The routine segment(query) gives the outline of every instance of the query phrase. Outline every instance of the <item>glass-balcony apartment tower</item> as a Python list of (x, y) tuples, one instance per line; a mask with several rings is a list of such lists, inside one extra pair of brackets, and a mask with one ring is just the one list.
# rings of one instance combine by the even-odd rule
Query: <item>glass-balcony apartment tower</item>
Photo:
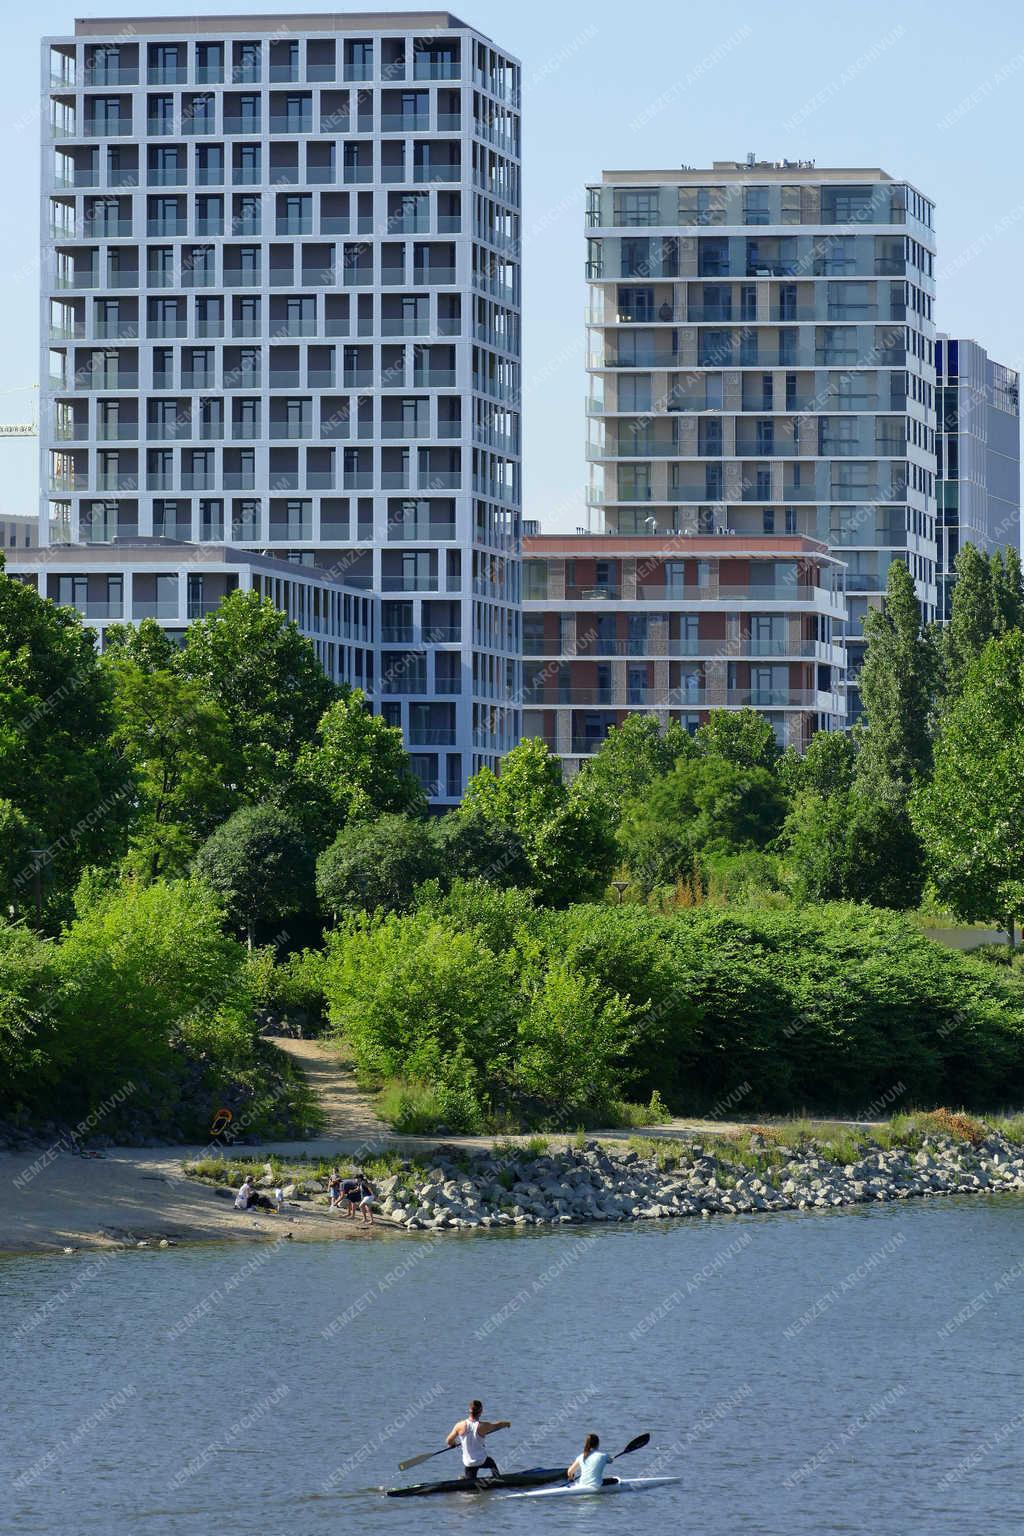
[(1020, 412), (1018, 372), (991, 359), (985, 349), (973, 340), (939, 335), (936, 343), (938, 614), (941, 622), (948, 622), (955, 576), (954, 563), (961, 546), (970, 543), (984, 554), (1020, 545)]
[(588, 404), (591, 524), (597, 532), (732, 535), (797, 534), (823, 541), (847, 564), (848, 719), (859, 713), (856, 677), (863, 651), (862, 624), (868, 608), (880, 602), (891, 560), (904, 560), (912, 574), (924, 619), (935, 617), (936, 591), (933, 269), (933, 205), (912, 187), (879, 169), (820, 169), (807, 162), (747, 162), (715, 162), (711, 169), (608, 171), (589, 189), (587, 215), (591, 390)]
[(495, 764), (519, 736), (520, 65), (504, 51), (448, 12), (89, 19), (43, 44), (42, 326), (42, 541), (107, 547), (116, 572), (119, 548), (160, 539), (270, 554), (372, 596), (377, 619), (376, 708), (402, 728), (417, 772), (436, 804), (454, 803), (475, 767)]

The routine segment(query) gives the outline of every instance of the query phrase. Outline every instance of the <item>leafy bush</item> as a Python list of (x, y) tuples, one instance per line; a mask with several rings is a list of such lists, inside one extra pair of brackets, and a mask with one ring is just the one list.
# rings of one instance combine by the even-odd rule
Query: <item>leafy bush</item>
[(403, 917), (355, 918), (329, 937), (324, 980), (331, 1021), (352, 1048), (359, 1071), (371, 1079), (402, 1078), (431, 1083), (443, 1098), (442, 1117), (451, 1130), (474, 1129), (512, 1109), (535, 1121), (572, 1111), (596, 1113), (611, 1101), (618, 1078), (613, 1063), (628, 1042), (629, 1006), (558, 957), (530, 953), (527, 936), (523, 950), (501, 952), (485, 943), (480, 928), (460, 927), (443, 909), (427, 905)]
[(210, 888), (195, 880), (141, 884), (133, 880), (98, 892), (96, 881), (84, 881), (76, 901), (80, 910), (57, 944), (44, 944), (17, 928), (0, 926), (0, 1055), (5, 1067), (6, 1094), (33, 1117), (76, 1122), (90, 1117), (97, 1133), (165, 1134), (178, 1130), (191, 1137), (206, 1137), (214, 1109), (225, 1102), (252, 1133), (293, 1132), (317, 1119), (309, 1093), (289, 1062), (257, 1038), (256, 1005), (271, 961), (267, 954), (252, 954), (221, 930), (222, 911)]
[(18, 925), (0, 921), (0, 1104), (10, 1108), (39, 1099), (56, 1076), (57, 1064), (54, 1057), (56, 1020), (53, 1008), (56, 986), (54, 963), (55, 946)]
[(660, 1119), (666, 1112), (841, 1112), (872, 1119), (876, 1101), (932, 1106), (951, 1102), (991, 1109), (1024, 1096), (1024, 1002), (1019, 983), (980, 961), (934, 944), (895, 913), (853, 906), (739, 912), (706, 906), (665, 916), (638, 906), (579, 905), (559, 912), (532, 907), (516, 892), (498, 893), (464, 885), (408, 915), (351, 925), (330, 944), (325, 985), (333, 1024), (346, 1035), (362, 1068), (378, 1078), (414, 1078), (459, 1095), (461, 1126), (511, 1113), (522, 1123), (576, 1125), (612, 1116), (624, 1090), (637, 1102), (654, 1095)]

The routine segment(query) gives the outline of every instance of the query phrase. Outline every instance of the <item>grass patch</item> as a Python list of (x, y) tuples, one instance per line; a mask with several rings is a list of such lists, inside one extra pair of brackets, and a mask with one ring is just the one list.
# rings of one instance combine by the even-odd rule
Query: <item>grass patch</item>
[(664, 1124), (672, 1119), (671, 1112), (658, 1091), (654, 1089), (647, 1104), (639, 1104), (617, 1100), (612, 1105), (610, 1111), (612, 1125), (616, 1128), (641, 1128)]
[(184, 1163), (184, 1175), (206, 1183), (237, 1186), (247, 1174), (257, 1179), (266, 1176), (268, 1168), (275, 1183), (301, 1183), (305, 1181), (320, 1181), (325, 1187), (332, 1171), (336, 1169), (345, 1178), (362, 1169), (372, 1182), (398, 1174), (405, 1174), (411, 1179), (425, 1177), (426, 1166), (415, 1160), (409, 1160), (396, 1151), (389, 1151), (360, 1161), (342, 1155), (330, 1160), (321, 1156), (282, 1158), (272, 1154), (268, 1156), (226, 1157), (209, 1156)]
[(396, 1080), (386, 1084), (379, 1092), (375, 1106), (378, 1114), (390, 1127), (401, 1134), (428, 1135), (445, 1123), (442, 1104), (436, 1089), (428, 1084), (402, 1080)]

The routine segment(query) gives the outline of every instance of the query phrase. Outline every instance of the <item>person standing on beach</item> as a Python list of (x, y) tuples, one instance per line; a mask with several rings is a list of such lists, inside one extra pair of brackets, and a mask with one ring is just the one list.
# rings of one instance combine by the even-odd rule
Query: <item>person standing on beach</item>
[(373, 1207), (374, 1189), (364, 1174), (360, 1173), (358, 1180), (359, 1207), (362, 1212), (364, 1224), (374, 1225)]
[(341, 1196), (341, 1183), (340, 1174), (336, 1168), (331, 1171), (328, 1185), (329, 1203), (329, 1209), (335, 1209), (340, 1206)]

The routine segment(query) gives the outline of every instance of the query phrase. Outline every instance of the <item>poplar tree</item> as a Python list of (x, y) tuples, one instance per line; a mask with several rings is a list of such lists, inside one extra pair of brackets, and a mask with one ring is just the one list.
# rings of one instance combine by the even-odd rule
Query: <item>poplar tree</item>
[(947, 697), (954, 698), (961, 692), (967, 671), (995, 631), (996, 617), (993, 565), (972, 544), (967, 543), (959, 550), (954, 563), (956, 577), (952, 593), (949, 621), (945, 636), (944, 657), (945, 685)]
[(862, 785), (891, 783), (907, 792), (916, 778), (928, 772), (931, 755), (930, 728), (936, 673), (934, 648), (922, 629), (920, 608), (910, 573), (901, 561), (893, 561), (889, 568), (887, 589), (883, 607), (869, 612), (863, 625), (867, 647), (858, 683), (866, 717), (857, 764), (857, 781)]
[(1006, 546), (1004, 550), (997, 550), (990, 556), (993, 597), (995, 633), (1001, 634), (1024, 628), (1024, 583), (1019, 552), (1012, 546)]

